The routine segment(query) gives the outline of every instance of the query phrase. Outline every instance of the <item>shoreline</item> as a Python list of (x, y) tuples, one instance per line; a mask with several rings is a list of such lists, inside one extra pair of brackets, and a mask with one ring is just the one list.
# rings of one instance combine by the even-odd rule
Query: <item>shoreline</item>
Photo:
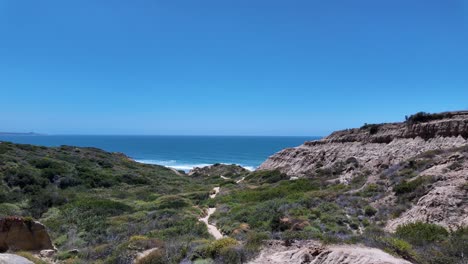
[(214, 165), (216, 164), (233, 165), (237, 165), (249, 171), (253, 171), (257, 169), (259, 167), (257, 166), (249, 166), (240, 164), (232, 163), (217, 162), (213, 163), (203, 163), (197, 164), (183, 163), (179, 163), (179, 165), (176, 161), (170, 160), (172, 161), (158, 161), (152, 160), (136, 159), (132, 159), (136, 162), (144, 164), (157, 165), (177, 170), (182, 170), (187, 173), (195, 168), (201, 168)]

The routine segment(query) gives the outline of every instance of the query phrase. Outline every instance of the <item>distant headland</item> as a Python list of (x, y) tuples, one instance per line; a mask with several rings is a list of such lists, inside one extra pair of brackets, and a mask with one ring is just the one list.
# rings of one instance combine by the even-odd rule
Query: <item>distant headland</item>
[(34, 136), (45, 135), (43, 134), (32, 132), (24, 133), (18, 132), (0, 132), (0, 136), (8, 135), (17, 136)]

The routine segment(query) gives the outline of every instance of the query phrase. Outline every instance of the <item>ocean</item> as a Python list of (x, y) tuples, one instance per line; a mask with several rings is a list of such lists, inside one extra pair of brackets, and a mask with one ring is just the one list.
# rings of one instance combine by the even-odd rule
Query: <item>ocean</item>
[(271, 155), (285, 148), (297, 146), (307, 141), (316, 139), (320, 137), (286, 137), (264, 136), (106, 136), (76, 135), (0, 135), (0, 141), (48, 146), (54, 146), (67, 145), (85, 147), (94, 147), (113, 152), (121, 152), (141, 163), (156, 164), (187, 171), (195, 167), (200, 167), (219, 163), (240, 165), (252, 171)]

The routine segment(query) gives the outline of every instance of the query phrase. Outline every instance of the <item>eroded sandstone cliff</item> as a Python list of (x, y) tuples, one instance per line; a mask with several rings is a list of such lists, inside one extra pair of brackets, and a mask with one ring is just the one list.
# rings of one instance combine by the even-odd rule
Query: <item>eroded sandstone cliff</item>
[(360, 128), (350, 129), (335, 132), (323, 139), (307, 142), (300, 146), (283, 150), (269, 157), (257, 170), (272, 170), (277, 169), (291, 176), (313, 176), (326, 170), (334, 170), (334, 174), (339, 175), (342, 182), (346, 182), (358, 171), (362, 172), (366, 171), (375, 174), (393, 165), (427, 151), (441, 149), (448, 149), (468, 144), (468, 112), (453, 112), (451, 116), (443, 119), (420, 123), (412, 123), (408, 122), (371, 125), (366, 125)]
[(360, 128), (338, 131), (320, 140), (307, 142), (300, 146), (280, 151), (272, 156), (260, 166), (259, 170), (278, 170), (292, 177), (318, 177), (330, 182), (340, 182), (350, 186), (359, 178), (364, 180), (364, 184), (351, 191), (356, 193), (372, 189), (376, 189), (376, 195), (368, 200), (388, 219), (386, 226), (387, 231), (395, 231), (399, 225), (419, 221), (441, 225), (452, 230), (468, 224), (468, 112), (451, 112), (438, 115), (444, 118), (425, 122), (411, 122), (371, 125), (367, 125)]

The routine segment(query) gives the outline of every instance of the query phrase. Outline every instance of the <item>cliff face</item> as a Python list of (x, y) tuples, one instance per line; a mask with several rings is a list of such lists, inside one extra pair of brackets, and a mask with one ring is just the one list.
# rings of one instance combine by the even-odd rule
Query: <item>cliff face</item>
[(456, 112), (448, 118), (422, 123), (396, 123), (373, 125), (369, 125), (359, 128), (338, 131), (320, 140), (307, 142), (300, 146), (283, 150), (268, 158), (258, 169), (263, 170), (270, 170), (277, 169), (291, 176), (312, 176), (325, 169), (342, 169), (341, 173), (337, 171), (335, 173), (341, 175), (340, 180), (345, 183), (351, 176), (357, 172), (356, 164), (360, 171), (368, 171), (376, 173), (392, 165), (415, 156), (426, 151), (440, 149), (447, 149), (464, 145), (468, 143), (468, 112)]
[[(393, 218), (389, 218), (385, 229), (393, 233), (400, 225), (419, 221), (441, 225), (452, 230), (468, 224), (468, 112), (456, 112), (442, 119), (419, 123), (396, 123), (364, 126), (363, 128), (338, 131), (323, 139), (309, 142), (297, 147), (283, 150), (273, 155), (259, 167), (259, 170), (278, 170), (292, 177), (322, 178), (327, 182), (340, 182), (348, 186), (348, 193), (359, 193), (373, 188), (378, 190), (375, 197), (369, 199), (373, 206)], [(364, 181), (364, 185), (355, 186), (360, 179)]]

